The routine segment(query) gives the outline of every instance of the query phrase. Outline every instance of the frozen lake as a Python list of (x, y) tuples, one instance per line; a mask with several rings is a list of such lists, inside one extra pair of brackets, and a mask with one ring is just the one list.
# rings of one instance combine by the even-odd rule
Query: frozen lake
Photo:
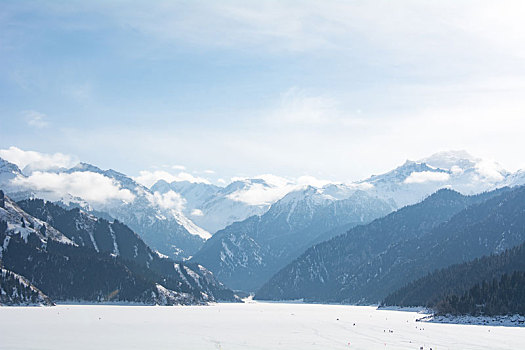
[(244, 304), (217, 304), (209, 306), (182, 306), (172, 307), (138, 306), (82, 306), (78, 305), (50, 307), (0, 307), (0, 349), (179, 349), (184, 350), (209, 349), (418, 349), (422, 346), (427, 349), (521, 349), (525, 343), (525, 328), (417, 323), (415, 319), (423, 316), (413, 312), (376, 310), (372, 307), (329, 305), (266, 303), (248, 303)]

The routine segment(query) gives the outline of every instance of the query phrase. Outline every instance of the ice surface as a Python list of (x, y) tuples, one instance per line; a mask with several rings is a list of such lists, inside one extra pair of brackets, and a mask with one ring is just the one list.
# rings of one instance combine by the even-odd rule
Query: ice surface
[(210, 306), (185, 306), (163, 307), (137, 306), (99, 306), (65, 305), (54, 307), (0, 307), (1, 349), (198, 349), (390, 349), (498, 349), (520, 349), (525, 341), (525, 332), (524, 328), (423, 323), (414, 321), (424, 315), (413, 312), (377, 310), (373, 307), (287, 303), (248, 303), (244, 304), (214, 304)]

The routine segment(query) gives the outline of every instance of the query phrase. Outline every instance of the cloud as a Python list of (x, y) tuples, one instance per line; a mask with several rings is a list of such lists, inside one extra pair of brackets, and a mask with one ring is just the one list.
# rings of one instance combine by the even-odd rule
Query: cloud
[(441, 182), (448, 181), (450, 177), (449, 173), (440, 172), (425, 171), (421, 172), (412, 172), (403, 182), (409, 184), (417, 183), (417, 184), (429, 182)]
[(148, 171), (144, 170), (139, 172), (139, 176), (132, 178), (137, 182), (149, 188), (150, 187), (160, 180), (163, 180), (169, 183), (177, 180), (176, 176), (166, 171), (159, 170), (153, 171)]
[[(245, 203), (249, 205), (269, 205), (280, 199), (285, 195), (298, 187), (298, 184), (293, 180), (271, 174), (264, 174), (251, 177), (233, 177), (230, 181), (244, 181), (246, 186), (228, 195), (227, 197), (232, 200)], [(252, 180), (263, 180), (264, 183), (257, 182)]]
[[(319, 188), (335, 182), (326, 180), (322, 180), (312, 176), (301, 176), (296, 179), (289, 179), (270, 174), (265, 174), (249, 178), (232, 178), (232, 181), (239, 180), (262, 179), (267, 184), (263, 184), (251, 181), (247, 181), (247, 186), (236, 191), (228, 195), (228, 198), (251, 205), (269, 205), (274, 203), (282, 198), (289, 193), (293, 191), (305, 188), (305, 186), (311, 186)], [(356, 188), (368, 189), (370, 187), (363, 185), (350, 185)]]
[(191, 216), (204, 216), (204, 212), (203, 214), (202, 210), (198, 209), (194, 209), (191, 213)]
[(34, 190), (44, 192), (53, 199), (58, 199), (61, 197), (67, 197), (68, 194), (75, 197), (79, 197), (91, 203), (98, 204), (103, 204), (110, 200), (121, 200), (126, 202), (130, 202), (134, 200), (134, 196), (129, 190), (120, 188), (116, 181), (101, 174), (90, 172), (54, 173), (36, 171), (27, 177), (17, 177), (11, 181), (14, 186), (20, 186), (29, 190)]
[[(230, 199), (236, 201), (245, 203), (249, 205), (268, 205), (273, 203), (277, 200), (281, 198), (297, 186), (296, 184), (288, 179), (271, 174), (263, 174), (251, 177), (235, 177), (231, 178), (231, 182), (240, 181), (245, 182), (245, 186), (227, 196)], [(262, 180), (265, 182), (263, 183), (252, 180)]]
[[(58, 132), (34, 143), (60, 142), (63, 147), (80, 149), (97, 148), (97, 154), (116, 154), (146, 164), (164, 162), (177, 149), (192, 149), (177, 160), (196, 169), (212, 168), (228, 177), (234, 174), (273, 171), (295, 176), (324, 170), (324, 176), (354, 180), (389, 169), (407, 159), (419, 158), (440, 149), (465, 148), (480, 155), (497, 158), (507, 166), (525, 166), (518, 152), (509, 152), (525, 147), (523, 112), (525, 108), (523, 84), (524, 22), (523, 3), (516, 1), (489, 2), (483, 1), (439, 2), (404, 1), (400, 4), (391, 1), (353, 2), (337, 1), (267, 2), (226, 1), (221, 2), (183, 1), (134, 2), (130, 3), (92, 1), (82, 5), (66, 6), (43, 2), (20, 6), (21, 11), (36, 13), (26, 8), (52, 7), (60, 16), (36, 16), (52, 21), (52, 33), (59, 34), (64, 25), (95, 28), (102, 22), (109, 33), (115, 28), (128, 42), (107, 37), (113, 45), (90, 61), (100, 64), (114, 52), (122, 63), (122, 56), (138, 50), (129, 49), (132, 40), (145, 48), (143, 54), (149, 59), (136, 62), (154, 62), (157, 68), (152, 71), (162, 75), (162, 62), (150, 57), (159, 54), (168, 58), (189, 57), (188, 67), (206, 73), (206, 89), (202, 89), (200, 75), (189, 72), (181, 87), (196, 89), (186, 93), (205, 91), (205, 95), (228, 103), (216, 106), (213, 98), (206, 103), (198, 103), (198, 114), (207, 114), (206, 106), (212, 105), (218, 116), (203, 138), (204, 125), (153, 120), (148, 129), (133, 130), (134, 125), (120, 125), (118, 135), (104, 123), (93, 123), (91, 130), (75, 125), (79, 135), (65, 140)], [(302, 125), (291, 132), (275, 127), (260, 128), (256, 125), (228, 108), (246, 105), (266, 109), (265, 99), (281, 89), (285, 90), (283, 96), (270, 103), (277, 108), (276, 119), (289, 117), (288, 124)], [(301, 129), (306, 124), (312, 129), (332, 123), (334, 117), (361, 108), (366, 120), (374, 112), (373, 130), (343, 128), (321, 132)], [(114, 84), (105, 84), (101, 75), (100, 86), (118, 87), (118, 98), (108, 95), (106, 103), (127, 101), (132, 110), (148, 109), (151, 98), (133, 99), (128, 85), (138, 77), (125, 79), (123, 90)], [(222, 84), (213, 83), (212, 73), (218, 65), (202, 66), (202, 57), (216, 54), (222, 68), (218, 74)], [(86, 113), (103, 115), (111, 121), (111, 109), (93, 107)], [(195, 110), (194, 99), (176, 105), (184, 115), (184, 109)], [(259, 81), (257, 89), (236, 88), (243, 81)], [(223, 95), (212, 93), (217, 86), (227, 87)], [(101, 67), (85, 65), (86, 70), (94, 74)], [(233, 115), (231, 125), (219, 115)], [(93, 36), (79, 30), (80, 39)], [(184, 54), (174, 57), (172, 47)], [(172, 91), (171, 87), (159, 86), (162, 91)], [(161, 94), (157, 100), (171, 101)], [(287, 91), (289, 84), (301, 85)], [(147, 115), (157, 115), (159, 111), (148, 111)], [(31, 71), (20, 65), (19, 72)], [(42, 23), (26, 23), (38, 28)], [(85, 137), (99, 142), (84, 142)], [(514, 81), (503, 81), (514, 75)], [(119, 123), (114, 116), (111, 125)]]
[(271, 186), (276, 187), (281, 187), (286, 186), (292, 184), (292, 181), (286, 178), (279, 176), (271, 174), (263, 174), (252, 177), (254, 179), (261, 179)]
[(228, 195), (227, 197), (232, 200), (245, 203), (249, 205), (257, 206), (260, 205), (269, 205), (273, 203), (281, 198), (292, 190), (296, 186), (271, 187), (265, 186), (262, 184), (256, 183), (251, 185), (246, 189), (242, 189), (234, 192)]
[(186, 170), (186, 167), (182, 165), (174, 165), (170, 167), (173, 169), (180, 170)]
[[(354, 56), (361, 54), (376, 55), (371, 59), (376, 62), (380, 53), (395, 53), (396, 63), (405, 63), (409, 60), (423, 60), (432, 56), (446, 64), (452, 60), (450, 56), (467, 63), (472, 58), (480, 55), (479, 48), (487, 50), (496, 46), (499, 50), (492, 54), (504, 53), (511, 56), (524, 54), (525, 27), (522, 20), (525, 9), (520, 1), (456, 1), (452, 7), (449, 2), (430, 2), (404, 1), (400, 4), (385, 0), (362, 2), (329, 0), (325, 1), (256, 1), (228, 0), (219, 2), (199, 1), (114, 2), (102, 1), (91, 1), (73, 6), (56, 5), (51, 2), (33, 4), (30, 9), (54, 20), (54, 25), (62, 29), (91, 30), (97, 29), (97, 19), (148, 41), (149, 45), (177, 46), (180, 42), (211, 47), (249, 49), (258, 51), (303, 53), (332, 50), (344, 58), (348, 58), (348, 51)], [(27, 11), (28, 5), (11, 7), (13, 13)]]
[(47, 117), (45, 114), (33, 110), (22, 112), (25, 118), (28, 125), (35, 128), (39, 128), (40, 129), (48, 126)]
[(374, 185), (370, 183), (366, 182), (362, 182), (358, 183), (354, 183), (349, 185), (349, 187), (364, 191), (369, 190), (374, 188)]
[(210, 184), (209, 180), (201, 177), (197, 177), (190, 174), (186, 172), (180, 172), (177, 174), (173, 174), (166, 171), (160, 170), (151, 171), (145, 170), (139, 171), (139, 176), (132, 178), (137, 182), (149, 188), (150, 187), (160, 180), (163, 180), (169, 183), (176, 181), (186, 181), (194, 183), (203, 183)]
[(282, 122), (294, 124), (324, 124), (339, 118), (339, 113), (336, 107), (336, 101), (330, 97), (324, 96), (315, 96), (309, 95), (303, 90), (293, 87), (281, 94), (281, 101), (280, 106), (277, 110), (270, 114), (270, 119), (282, 123)]
[(206, 170), (202, 171), (206, 174), (215, 174), (215, 171), (211, 170), (207, 169), (209, 170)]
[(475, 167), (478, 173), (484, 178), (488, 181), (493, 182), (497, 182), (501, 181), (505, 178), (502, 174), (504, 171), (502, 167), (498, 164), (492, 161), (484, 160), (477, 163)]
[(274, 108), (264, 112), (265, 117), (264, 119), (271, 128), (277, 125), (281, 128), (287, 127), (291, 129), (299, 127), (315, 129), (332, 127), (341, 128), (356, 128), (369, 126), (370, 124), (363, 115), (363, 112), (359, 109), (349, 110), (351, 109), (343, 110), (339, 100), (327, 94), (312, 94), (298, 87), (291, 87), (280, 94), (280, 100), (278, 106)]
[(78, 163), (78, 162), (74, 157), (60, 153), (48, 154), (32, 151), (25, 151), (13, 146), (12, 146), (7, 149), (0, 149), (0, 157), (12, 163), (16, 164), (19, 168), (29, 172), (38, 170), (42, 171), (61, 168), (68, 168)]
[(297, 184), (301, 186), (308, 185), (315, 187), (320, 188), (328, 184), (332, 183), (332, 181), (326, 180), (322, 180), (315, 177), (314, 176), (304, 175), (305, 176), (301, 176), (296, 180)]
[(161, 208), (166, 209), (172, 209), (181, 212), (184, 208), (186, 203), (185, 199), (181, 197), (181, 195), (171, 190), (163, 194), (156, 192), (152, 195), (149, 198), (152, 203), (157, 205)]
[(465, 171), (462, 168), (456, 165), (453, 165), (450, 169), (451, 173), (455, 175), (459, 175), (463, 173)]
[(453, 54), (465, 62), (479, 54), (476, 49), (497, 46), (500, 52), (511, 54), (525, 54), (522, 43), (525, 38), (525, 27), (522, 20), (525, 10), (520, 1), (466, 1), (456, 2), (452, 8), (449, 2), (429, 2), (405, 1), (401, 4), (388, 1), (358, 2), (340, 1), (273, 1), (251, 2), (230, 0), (217, 2), (199, 1), (158, 1), (153, 4), (136, 2), (131, 6), (127, 3), (93, 1), (78, 7), (78, 11), (106, 13), (110, 22), (114, 22), (121, 28), (127, 28), (142, 35), (149, 41), (165, 44), (183, 42), (204, 46), (248, 49), (273, 52), (304, 52), (333, 50), (338, 53), (352, 52), (355, 56), (362, 50), (373, 53), (395, 53), (398, 62), (428, 58), (441, 52), (443, 57)]

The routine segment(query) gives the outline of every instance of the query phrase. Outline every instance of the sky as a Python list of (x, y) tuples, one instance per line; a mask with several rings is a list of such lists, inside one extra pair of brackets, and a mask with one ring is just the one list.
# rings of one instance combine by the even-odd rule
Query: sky
[(525, 167), (522, 151), (525, 147), (525, 9), (523, 1), (241, 1), (1, 1), (0, 6), (0, 149), (36, 151), (69, 163), (80, 160), (138, 177), (154, 174), (200, 178), (219, 184), (235, 177), (272, 174), (293, 178), (308, 176), (344, 183), (387, 171), (409, 159), (419, 159), (442, 150), (463, 149), (479, 157), (496, 160), (511, 171)]

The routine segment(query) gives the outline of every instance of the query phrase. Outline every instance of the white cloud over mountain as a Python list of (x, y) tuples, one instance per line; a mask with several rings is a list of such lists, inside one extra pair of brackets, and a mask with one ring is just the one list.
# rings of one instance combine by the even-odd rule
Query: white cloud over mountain
[[(327, 180), (320, 180), (313, 176), (304, 175), (294, 179), (282, 177), (271, 174), (263, 174), (251, 177), (235, 177), (231, 179), (232, 182), (237, 181), (249, 181), (250, 183), (247, 187), (229, 194), (228, 198), (232, 200), (245, 203), (249, 205), (270, 205), (291, 191), (308, 186), (321, 187), (331, 182)], [(263, 180), (263, 183), (253, 182), (258, 179)]]
[(501, 175), (504, 170), (500, 165), (494, 162), (484, 160), (477, 163), (476, 165), (476, 169), (480, 175), (481, 175), (488, 181), (496, 182), (501, 181), (505, 178)]
[(415, 183), (438, 182), (444, 182), (450, 179), (450, 175), (444, 172), (422, 171), (424, 172), (412, 172), (404, 181), (405, 183), (410, 184)]
[(296, 181), (298, 185), (302, 186), (307, 185), (309, 185), (315, 187), (321, 187), (326, 185), (330, 183), (332, 183), (332, 181), (319, 179), (313, 176), (305, 175), (298, 177)]
[(70, 168), (78, 163), (77, 158), (68, 154), (58, 153), (51, 154), (34, 151), (27, 151), (11, 145), (8, 149), (0, 149), (0, 157), (18, 166), (28, 176), (18, 176), (12, 179), (11, 184), (22, 190), (34, 190), (46, 192), (46, 198), (57, 200), (69, 196), (78, 197), (93, 203), (103, 204), (111, 200), (121, 200), (129, 202), (133, 201), (135, 196), (127, 189), (123, 189), (115, 180), (98, 173), (88, 171), (82, 172), (55, 172), (55, 170)]
[[(452, 188), (466, 194), (473, 194), (504, 186), (523, 183), (523, 172), (510, 173), (495, 162), (474, 157), (463, 151), (441, 152), (417, 161), (408, 161), (388, 172), (355, 182), (335, 182), (308, 175), (297, 177), (284, 177), (266, 173), (258, 176), (234, 177), (218, 186), (210, 184), (207, 180), (182, 171), (172, 173), (164, 170), (142, 171), (136, 179), (151, 188), (151, 192), (125, 175), (114, 170), (104, 170), (86, 163), (81, 163), (71, 168), (56, 169), (56, 164), (65, 164), (74, 157), (62, 154), (45, 154), (12, 147), (1, 151), (28, 168), (33, 168), (33, 161), (40, 166), (53, 164), (50, 171), (37, 170), (20, 175), (14, 167), (4, 166), (3, 186), (9, 193), (28, 194), (19, 191), (29, 191), (38, 197), (53, 201), (61, 200), (66, 202), (82, 200), (97, 210), (104, 210), (129, 205), (139, 207), (156, 208), (158, 217), (174, 218), (190, 230), (204, 237), (210, 236), (204, 231), (215, 232), (234, 222), (255, 215), (261, 215), (276, 202), (291, 192), (303, 193), (310, 186), (314, 186), (324, 199), (343, 200), (360, 190), (388, 201), (393, 205), (399, 207), (417, 202), (429, 194), (443, 187)], [(151, 185), (161, 179), (167, 181), (159, 183), (155, 186)], [(173, 169), (163, 165), (162, 169)]]
[(185, 199), (181, 197), (181, 195), (171, 190), (163, 194), (156, 192), (150, 197), (150, 201), (155, 204), (164, 209), (173, 209), (181, 213), (186, 203)]
[(157, 170), (151, 171), (147, 170), (143, 170), (139, 172), (139, 176), (132, 178), (139, 183), (149, 188), (159, 180), (164, 180), (169, 183), (175, 181), (186, 181), (194, 183), (205, 183), (209, 184), (211, 182), (203, 177), (195, 176), (187, 172), (183, 172), (173, 173), (163, 170)]
[(127, 189), (123, 189), (112, 179), (101, 174), (90, 172), (57, 173), (36, 171), (27, 177), (17, 177), (12, 180), (13, 185), (28, 189), (48, 192), (49, 196), (58, 199), (69, 195), (82, 198), (90, 202), (98, 203), (102, 204), (110, 200), (121, 200), (129, 202), (133, 201), (135, 196)]
[(14, 146), (12, 146), (7, 149), (0, 149), (0, 157), (16, 165), (22, 170), (29, 166), (31, 172), (39, 170), (42, 171), (60, 168), (68, 168), (79, 162), (75, 157), (61, 153), (48, 154), (34, 151), (26, 151)]
[(245, 203), (251, 205), (268, 205), (283, 197), (286, 194), (292, 189), (293, 189), (293, 185), (283, 186), (275, 186), (269, 187), (263, 184), (258, 184), (256, 183), (251, 185), (248, 189), (244, 189), (241, 191), (234, 192), (228, 195), (227, 197), (232, 200)]

